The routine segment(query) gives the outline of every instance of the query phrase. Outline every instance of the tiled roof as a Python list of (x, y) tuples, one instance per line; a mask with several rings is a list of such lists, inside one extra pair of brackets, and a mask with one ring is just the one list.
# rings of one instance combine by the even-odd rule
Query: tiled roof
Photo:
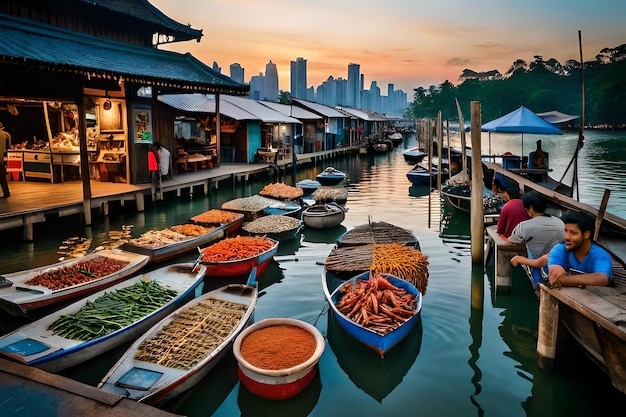
[(200, 39), (202, 35), (202, 30), (193, 29), (188, 25), (181, 24), (168, 17), (146, 0), (77, 0), (90, 6), (103, 8), (113, 12), (125, 15), (145, 22), (161, 28), (161, 33), (170, 33), (175, 35), (177, 41), (196, 39)]
[(116, 79), (123, 78), (128, 81), (146, 85), (151, 84), (157, 87), (172, 88), (181, 91), (246, 95), (250, 86), (238, 83), (226, 76), (215, 71), (188, 53), (183, 54), (123, 43), (63, 29), (31, 20), (0, 14), (0, 64), (12, 64), (37, 68), (44, 66), (51, 71), (78, 73), (88, 77), (104, 77)]

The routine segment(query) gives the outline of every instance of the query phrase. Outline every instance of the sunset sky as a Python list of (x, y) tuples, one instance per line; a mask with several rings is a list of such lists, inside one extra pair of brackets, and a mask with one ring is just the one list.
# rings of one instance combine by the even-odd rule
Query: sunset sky
[(277, 66), (279, 77), (279, 89), (290, 91), (290, 61), (302, 56), (307, 62), (307, 85), (316, 87), (330, 76), (347, 79), (347, 68), (350, 63), (357, 63), (365, 77), (365, 88), (369, 89), (371, 81), (377, 81), (383, 95), (387, 95), (387, 84), (391, 83), (412, 97), (414, 88), (441, 84), (445, 79), (458, 86), (460, 73), (467, 68), (477, 71), (498, 70), (504, 74), (516, 59), (522, 59), (529, 63), (539, 54), (545, 60), (553, 58), (564, 64), (568, 59), (579, 60), (578, 31), (582, 32), (583, 60), (592, 60), (604, 47), (615, 47), (626, 43), (626, 2), (622, 0), (477, 0), (473, 1), (459, 0), (422, 1), (416, 0), (306, 0), (150, 0), (152, 4), (170, 18), (204, 32), (201, 42), (190, 41), (166, 45), (161, 48), (182, 52), (188, 52), (209, 65), (216, 61), (225, 75), (230, 75), (230, 64), (237, 62), (245, 69), (245, 81), (265, 70), (265, 66), (271, 59)]

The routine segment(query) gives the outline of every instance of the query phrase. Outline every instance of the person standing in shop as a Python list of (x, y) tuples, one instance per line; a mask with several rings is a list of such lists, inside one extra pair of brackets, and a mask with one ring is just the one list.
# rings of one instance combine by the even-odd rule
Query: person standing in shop
[(0, 122), (0, 155), (2, 159), (0, 162), (0, 186), (3, 192), (3, 197), (6, 198), (10, 196), (10, 192), (7, 180), (7, 174), (5, 158), (6, 158), (6, 151), (10, 148), (11, 136), (8, 132), (5, 131), (2, 122)]

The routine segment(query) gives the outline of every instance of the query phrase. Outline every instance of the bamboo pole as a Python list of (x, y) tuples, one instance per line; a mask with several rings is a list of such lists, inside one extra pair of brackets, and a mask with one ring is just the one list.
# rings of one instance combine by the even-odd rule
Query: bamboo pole
[[(483, 194), (483, 182), (481, 154), (481, 113), (480, 102), (476, 101), (471, 101), (471, 147), (472, 151), (471, 166), (471, 222), (470, 226), (471, 234), (471, 245), (472, 259), (474, 264), (484, 264), (484, 217)], [(464, 154), (462, 159), (465, 159), (465, 149), (463, 149)], [(460, 129), (465, 130), (462, 124)]]

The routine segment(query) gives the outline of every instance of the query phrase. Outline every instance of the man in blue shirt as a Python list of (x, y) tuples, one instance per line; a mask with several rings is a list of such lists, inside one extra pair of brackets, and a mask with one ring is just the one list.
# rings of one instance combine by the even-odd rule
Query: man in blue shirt
[(572, 212), (564, 214), (561, 218), (565, 226), (565, 242), (556, 245), (550, 252), (548, 260), (549, 282), (553, 288), (560, 288), (564, 286), (609, 286), (612, 281), (612, 260), (610, 254), (597, 244), (592, 241), (595, 227), (595, 222), (592, 216), (586, 213)]

